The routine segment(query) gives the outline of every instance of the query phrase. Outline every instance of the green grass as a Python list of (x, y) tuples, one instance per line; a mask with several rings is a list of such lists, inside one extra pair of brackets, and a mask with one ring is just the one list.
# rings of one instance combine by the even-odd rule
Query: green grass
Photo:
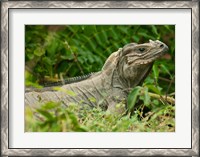
[(68, 107), (63, 108), (59, 103), (50, 102), (43, 105), (39, 108), (34, 111), (27, 107), (25, 111), (26, 118), (25, 119), (25, 131), (28, 132), (175, 132), (175, 107), (171, 105), (167, 104), (160, 106), (155, 107), (150, 111), (146, 112), (146, 106), (143, 104), (136, 108), (133, 113), (129, 112), (126, 114), (114, 114), (107, 112), (109, 111), (104, 111), (100, 108), (96, 108), (82, 107), (76, 104), (72, 104)]

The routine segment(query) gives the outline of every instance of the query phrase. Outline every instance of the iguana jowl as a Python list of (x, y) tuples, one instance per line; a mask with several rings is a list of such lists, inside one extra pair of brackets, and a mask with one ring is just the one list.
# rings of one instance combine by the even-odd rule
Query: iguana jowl
[[(115, 52), (111, 54), (105, 63), (101, 71), (93, 74), (88, 78), (79, 82), (68, 84), (61, 86), (59, 90), (51, 90), (50, 88), (46, 88), (44, 91), (36, 92), (34, 91), (25, 93), (25, 104), (35, 108), (42, 104), (49, 101), (58, 102), (62, 102), (63, 106), (67, 106), (71, 103), (75, 103), (84, 105), (86, 104), (94, 107), (98, 105), (106, 109), (115, 110), (115, 105), (123, 101), (126, 103), (127, 97), (130, 89), (142, 83), (150, 71), (152, 67), (154, 61), (165, 53), (168, 49), (167, 45), (162, 42), (157, 40), (155, 41), (149, 40), (149, 43), (140, 44), (132, 43), (126, 45), (122, 48)], [(71, 90), (73, 92), (70, 94)]]

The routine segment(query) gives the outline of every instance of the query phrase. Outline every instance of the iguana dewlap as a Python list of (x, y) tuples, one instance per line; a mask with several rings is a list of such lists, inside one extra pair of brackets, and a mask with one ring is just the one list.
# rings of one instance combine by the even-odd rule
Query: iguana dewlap
[(131, 89), (136, 86), (142, 83), (150, 71), (152, 67), (154, 61), (165, 53), (168, 49), (167, 45), (162, 42), (157, 40), (155, 41), (150, 40), (149, 43), (140, 44), (132, 43), (126, 45), (110, 55), (106, 61), (101, 71), (93, 74), (88, 78), (79, 82), (68, 84), (62, 86), (57, 90), (48, 90), (48, 88), (42, 91), (38, 92), (33, 91), (25, 93), (25, 105), (28, 105), (32, 108), (36, 108), (45, 103), (50, 101), (62, 103), (63, 106), (67, 106), (71, 103), (74, 103), (82, 105), (88, 105), (93, 107), (100, 106), (105, 109), (115, 110), (115, 105), (121, 102), (126, 103), (127, 98), (129, 89)]

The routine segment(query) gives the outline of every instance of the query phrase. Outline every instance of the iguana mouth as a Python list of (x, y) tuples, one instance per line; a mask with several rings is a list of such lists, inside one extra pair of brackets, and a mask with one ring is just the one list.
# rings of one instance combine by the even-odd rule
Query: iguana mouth
[(140, 65), (152, 63), (152, 62), (161, 57), (166, 53), (162, 51), (163, 52), (159, 52), (150, 57), (145, 61), (138, 63), (136, 63), (136, 65)]

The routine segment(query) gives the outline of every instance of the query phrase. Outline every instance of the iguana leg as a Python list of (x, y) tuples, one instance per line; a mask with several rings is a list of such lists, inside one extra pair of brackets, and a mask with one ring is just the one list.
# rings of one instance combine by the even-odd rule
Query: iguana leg
[(117, 94), (112, 94), (114, 95), (110, 96), (109, 100), (109, 104), (107, 110), (107, 112), (109, 112), (113, 114), (125, 114), (126, 112), (126, 95), (123, 93), (121, 92)]

